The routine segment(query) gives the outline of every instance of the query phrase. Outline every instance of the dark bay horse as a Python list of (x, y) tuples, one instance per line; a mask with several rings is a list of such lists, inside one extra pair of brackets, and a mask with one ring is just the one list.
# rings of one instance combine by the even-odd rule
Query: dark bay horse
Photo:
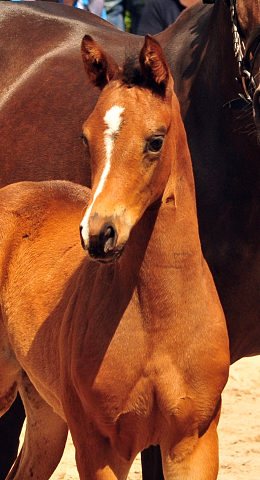
[[(123, 69), (87, 34), (82, 41), (82, 55), (88, 77), (102, 91), (96, 107), (82, 127), (92, 174), (92, 190), (67, 182), (23, 182), (2, 188), (0, 192), (0, 299), (1, 307), (0, 330), (0, 402), (2, 413), (10, 407), (19, 389), (25, 407), (27, 419), (24, 445), (7, 480), (48, 479), (59, 462), (66, 441), (68, 424), (75, 445), (77, 466), (81, 480), (125, 480), (136, 454), (151, 445), (160, 445), (165, 479), (216, 480), (218, 472), (218, 448), (217, 427), (221, 403), (221, 393), (227, 380), (229, 367), (229, 344), (225, 319), (212, 276), (203, 256), (199, 236), (192, 164), (178, 101), (173, 86), (173, 80), (162, 49), (154, 38), (146, 37), (136, 66), (130, 58)], [(82, 246), (79, 236), (80, 221)]]
[[(203, 5), (199, 2), (191, 9), (186, 10), (171, 31), (165, 32), (164, 43), (166, 56), (170, 63), (175, 80), (175, 87), (181, 106), (194, 168), (200, 233), (203, 250), (212, 272), (226, 316), (230, 340), (231, 360), (233, 362), (244, 356), (260, 354), (260, 280), (258, 259), (260, 252), (258, 229), (260, 218), (260, 161), (260, 155), (253, 115), (259, 118), (258, 90), (254, 90), (251, 84), (245, 90), (252, 88), (251, 99), (245, 101), (246, 94), (241, 84), (236, 78), (240, 77), (238, 60), (235, 56), (230, 15), (230, 10), (224, 0), (216, 0), (215, 5)], [(260, 3), (255, 0), (248, 2), (241, 0), (235, 0), (235, 22), (242, 42), (249, 46), (245, 56), (251, 57), (256, 47), (252, 42), (260, 41)], [(256, 85), (260, 82), (258, 70), (254, 72)], [(251, 68), (248, 62), (240, 70)], [(257, 64), (257, 51), (253, 60)]]
[[(180, 103), (191, 152), (195, 178), (199, 224), (203, 251), (212, 271), (224, 310), (228, 327), (232, 363), (242, 357), (260, 353), (260, 337), (259, 270), (258, 266), (259, 246), (258, 234), (259, 216), (259, 150), (254, 121), (259, 128), (259, 89), (253, 90), (252, 100), (245, 101), (238, 95), (247, 96), (238, 78), (241, 72), (234, 50), (229, 1), (216, 0), (214, 5), (205, 5), (201, 1), (184, 11), (175, 24), (157, 37), (163, 47), (175, 80), (175, 89)], [(85, 33), (91, 33), (119, 63), (123, 61), (126, 51), (138, 51), (142, 42), (140, 38), (120, 32), (98, 18), (68, 7), (38, 2), (18, 4), (0, 2), (0, 21), (1, 81), (3, 96), (0, 118), (1, 185), (20, 180), (39, 180), (55, 178), (66, 178), (90, 186), (89, 165), (80, 141), (82, 123), (93, 108), (99, 91), (90, 87), (83, 71), (79, 50), (80, 40)], [(248, 46), (245, 57), (246, 71), (252, 55), (257, 61), (258, 27), (260, 22), (259, 1), (235, 0), (235, 23), (242, 42)], [(225, 104), (233, 108), (222, 108)], [(255, 77), (257, 87), (259, 77)]]

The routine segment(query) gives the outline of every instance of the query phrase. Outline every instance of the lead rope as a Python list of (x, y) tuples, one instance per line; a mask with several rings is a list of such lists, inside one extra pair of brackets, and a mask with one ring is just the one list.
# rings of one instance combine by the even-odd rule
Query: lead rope
[(238, 26), (235, 8), (235, 5), (234, 0), (230, 0), (230, 9), (232, 26), (233, 42), (233, 46), (236, 59), (237, 59), (239, 71), (240, 75), (242, 73), (241, 70), (243, 59), (242, 47), (244, 50), (245, 48), (244, 44), (241, 40), (241, 38), (238, 31)]
[[(245, 45), (241, 38), (239, 32), (239, 28), (238, 21), (236, 13), (235, 4), (236, 0), (224, 0), (227, 5), (230, 9), (232, 27), (233, 45), (234, 54), (238, 64), (239, 78), (236, 79), (242, 84), (245, 95), (239, 93), (239, 98), (227, 102), (224, 106), (226, 108), (246, 109), (251, 110), (253, 102), (252, 97), (249, 92), (249, 89), (254, 91), (256, 88), (256, 84), (253, 76), (248, 69), (248, 66), (251, 71), (249, 60), (251, 42), (245, 50)], [(214, 4), (216, 0), (203, 0), (203, 4)], [(259, 45), (256, 51), (260, 50), (260, 43)], [(258, 29), (260, 31), (260, 24)], [(258, 34), (259, 38), (260, 38), (260, 33)], [(247, 105), (245, 108), (245, 104)]]
[(230, 0), (230, 9), (232, 26), (233, 42), (233, 47), (236, 59), (237, 59), (239, 72), (241, 80), (245, 95), (245, 99), (248, 103), (252, 103), (252, 98), (248, 90), (250, 85), (253, 89), (257, 88), (252, 74), (244, 67), (244, 56), (243, 52), (245, 51), (245, 47), (244, 43), (241, 39), (238, 29), (238, 25), (235, 7), (235, 0)]

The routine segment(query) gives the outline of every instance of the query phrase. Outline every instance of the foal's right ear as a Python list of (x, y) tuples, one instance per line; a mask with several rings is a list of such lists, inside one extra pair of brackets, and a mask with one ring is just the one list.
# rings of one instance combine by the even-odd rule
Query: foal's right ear
[(158, 42), (155, 38), (148, 34), (145, 37), (145, 41), (140, 53), (139, 57), (140, 69), (146, 80), (147, 85), (149, 86), (160, 94), (165, 96), (172, 79), (168, 65), (162, 48)]
[(87, 74), (91, 82), (97, 87), (102, 90), (108, 82), (117, 77), (119, 71), (119, 67), (112, 57), (105, 52), (93, 39), (90, 35), (85, 35), (82, 41), (81, 46), (81, 51), (84, 67)]

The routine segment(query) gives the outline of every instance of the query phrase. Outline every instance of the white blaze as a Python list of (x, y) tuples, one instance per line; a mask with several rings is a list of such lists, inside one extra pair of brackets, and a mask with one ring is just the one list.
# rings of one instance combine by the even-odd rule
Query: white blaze
[(106, 157), (105, 166), (91, 204), (88, 208), (84, 217), (81, 223), (82, 231), (82, 235), (85, 242), (89, 238), (89, 233), (88, 224), (93, 204), (100, 193), (101, 193), (111, 166), (111, 159), (115, 138), (119, 132), (121, 127), (122, 121), (122, 114), (125, 108), (115, 105), (108, 110), (104, 116), (104, 120), (107, 126), (106, 130), (104, 132), (104, 140)]

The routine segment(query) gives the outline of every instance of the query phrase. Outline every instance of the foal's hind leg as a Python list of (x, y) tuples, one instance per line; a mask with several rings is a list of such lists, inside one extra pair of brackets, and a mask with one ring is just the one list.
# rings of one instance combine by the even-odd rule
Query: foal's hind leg
[(25, 437), (23, 445), (19, 455), (11, 471), (7, 477), (7, 480), (28, 480), (33, 478), (33, 480), (48, 480), (59, 463), (63, 453), (67, 437), (68, 428), (66, 422), (53, 411), (52, 407), (45, 402), (33, 386), (28, 377), (24, 374), (20, 391), (25, 408), (27, 421)]

